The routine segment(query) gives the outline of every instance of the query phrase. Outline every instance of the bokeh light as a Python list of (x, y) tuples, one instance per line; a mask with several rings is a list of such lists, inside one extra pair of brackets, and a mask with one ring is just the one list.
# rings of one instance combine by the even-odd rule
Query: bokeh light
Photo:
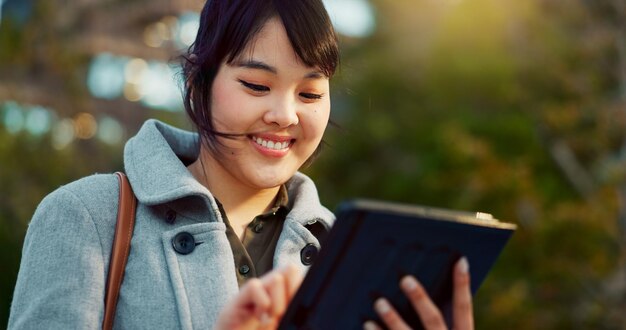
[(179, 27), (180, 25), (178, 36), (179, 39), (182, 44), (188, 47), (194, 42), (199, 25), (199, 14), (194, 12), (187, 12), (182, 14), (179, 18)]
[(4, 104), (4, 115), (3, 122), (8, 132), (12, 134), (16, 134), (21, 131), (24, 125), (25, 120), (24, 115), (19, 105), (13, 101), (9, 101)]
[(366, 37), (372, 34), (375, 28), (375, 20), (374, 11), (370, 3), (366, 0), (325, 0), (324, 2), (334, 26), (338, 33), (350, 37), (354, 37), (361, 38)]
[(103, 116), (99, 121), (98, 128), (97, 137), (102, 141), (107, 144), (111, 145), (115, 145), (121, 143), (123, 139), (124, 135), (124, 129), (120, 123), (116, 120), (112, 118), (107, 116)]
[(129, 82), (124, 86), (123, 93), (124, 97), (129, 101), (134, 102), (140, 101), (142, 97), (142, 95), (138, 84)]
[(96, 97), (107, 99), (117, 98), (121, 96), (130, 101), (135, 102), (141, 101), (144, 106), (161, 110), (178, 111), (182, 108), (180, 90), (175, 79), (178, 66), (171, 66), (159, 61), (151, 61), (147, 62), (143, 59), (137, 58), (131, 59), (124, 57), (107, 54), (102, 54), (95, 57), (91, 65), (88, 80), (89, 91)]
[(174, 79), (175, 73), (173, 69), (166, 64), (155, 61), (150, 61), (147, 68), (149, 68), (143, 76), (139, 86), (139, 92), (142, 96), (141, 101), (144, 105), (165, 110), (176, 110), (180, 109), (181, 101), (180, 91)]
[(137, 83), (141, 82), (142, 78), (144, 74), (148, 68), (146, 61), (140, 58), (134, 58), (127, 62), (124, 69), (124, 75), (126, 82), (138, 84)]
[(90, 64), (87, 80), (87, 86), (92, 95), (99, 98), (108, 99), (114, 99), (121, 96), (124, 84), (124, 71), (128, 60), (124, 57), (120, 57), (107, 53), (103, 53), (96, 56)]
[(148, 46), (154, 48), (161, 47), (165, 46), (168, 41), (172, 41), (177, 34), (179, 29), (178, 24), (178, 18), (171, 16), (165, 16), (160, 20), (149, 25), (144, 29), (143, 38), (144, 43)]
[(74, 140), (75, 136), (74, 121), (69, 118), (65, 118), (55, 124), (52, 130), (51, 143), (53, 148), (57, 150), (61, 150), (65, 148)]
[(88, 113), (83, 112), (76, 115), (73, 122), (74, 128), (75, 136), (80, 139), (89, 139), (93, 137), (96, 133), (97, 129), (97, 123), (93, 115)]
[(31, 134), (35, 136), (39, 136), (48, 133), (50, 130), (52, 117), (51, 112), (47, 109), (41, 106), (33, 106), (27, 113), (25, 119), (25, 127), (27, 131)]

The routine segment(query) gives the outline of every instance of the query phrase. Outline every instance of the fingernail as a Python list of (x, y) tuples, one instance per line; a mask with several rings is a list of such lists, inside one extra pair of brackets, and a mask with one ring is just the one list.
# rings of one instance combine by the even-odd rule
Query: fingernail
[(363, 325), (363, 329), (366, 330), (376, 330), (378, 329), (374, 322), (370, 321), (366, 321)]
[(384, 298), (381, 298), (377, 299), (374, 305), (375, 310), (380, 314), (384, 314), (390, 311), (390, 306), (388, 302)]
[(416, 279), (412, 276), (408, 275), (410, 276), (407, 276), (403, 277), (400, 284), (403, 289), (407, 291), (411, 291), (416, 289), (417, 287), (417, 283)]
[(466, 257), (461, 257), (457, 263), (457, 267), (460, 273), (461, 272), (463, 274), (467, 274), (469, 270), (469, 264)]

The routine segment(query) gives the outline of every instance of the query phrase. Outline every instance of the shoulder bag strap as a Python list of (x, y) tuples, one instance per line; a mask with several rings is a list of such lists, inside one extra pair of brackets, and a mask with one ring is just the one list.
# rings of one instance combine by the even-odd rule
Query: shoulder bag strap
[(112, 329), (119, 292), (124, 274), (126, 264), (128, 259), (135, 220), (135, 213), (137, 201), (127, 178), (125, 174), (121, 172), (116, 172), (120, 185), (119, 199), (117, 220), (109, 265), (107, 281), (106, 285), (104, 315), (102, 329)]

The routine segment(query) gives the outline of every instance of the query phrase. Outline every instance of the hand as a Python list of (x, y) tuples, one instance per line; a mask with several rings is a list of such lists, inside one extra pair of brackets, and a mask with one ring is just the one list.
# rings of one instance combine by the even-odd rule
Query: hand
[(295, 266), (291, 265), (284, 268), (274, 270), (258, 279), (254, 278), (247, 281), (232, 301), (226, 305), (224, 309), (220, 314), (215, 329), (220, 330), (224, 329), (233, 330), (264, 329), (274, 329), (276, 328), (293, 296), (301, 283), (303, 276)]
[[(464, 256), (456, 263), (453, 278), (454, 285), (453, 296), (453, 327), (457, 330), (470, 330), (474, 329), (472, 300), (470, 286), (469, 266), (466, 258)], [(440, 310), (437, 307), (432, 301), (423, 287), (413, 276), (404, 276), (400, 282), (400, 287), (405, 294), (419, 316), (425, 329), (431, 330), (447, 329), (446, 324)], [(388, 328), (392, 330), (405, 330), (410, 328), (385, 298), (378, 298), (374, 304), (374, 308), (381, 319)], [(364, 325), (364, 330), (370, 330), (381, 329), (377, 324), (372, 321), (367, 321)]]

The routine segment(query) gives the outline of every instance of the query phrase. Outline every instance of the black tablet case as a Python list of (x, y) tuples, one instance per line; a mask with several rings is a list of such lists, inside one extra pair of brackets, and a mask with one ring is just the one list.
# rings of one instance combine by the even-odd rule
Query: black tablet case
[(470, 267), (472, 293), (476, 291), (515, 229), (515, 225), (499, 222), (484, 214), (470, 213), (362, 200), (343, 203), (337, 210), (337, 220), (327, 237), (317, 259), (310, 269), (284, 316), (278, 329), (362, 329), (365, 320), (379, 320), (372, 307), (375, 299), (381, 296), (387, 297), (413, 329), (421, 329), (421, 322), (400, 290), (398, 284), (401, 277), (412, 273), (426, 288), (433, 300), (442, 310), (449, 326), (451, 321), (452, 273), (453, 266), (462, 255), (467, 257)]

